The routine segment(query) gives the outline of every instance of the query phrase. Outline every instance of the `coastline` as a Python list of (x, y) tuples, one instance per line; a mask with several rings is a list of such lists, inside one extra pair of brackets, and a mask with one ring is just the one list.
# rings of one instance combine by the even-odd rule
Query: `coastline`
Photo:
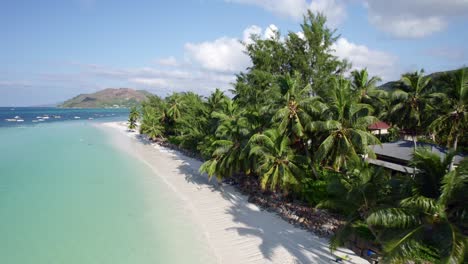
[(198, 171), (201, 162), (197, 160), (147, 141), (134, 132), (128, 132), (124, 122), (98, 123), (99, 127), (107, 131), (117, 147), (140, 160), (145, 164), (181, 199), (188, 210), (189, 216), (204, 235), (215, 258), (215, 263), (329, 263), (334, 261), (337, 256), (343, 257), (347, 256), (352, 260), (341, 263), (369, 263), (354, 254), (351, 250), (340, 248), (332, 255), (328, 248), (328, 240), (305, 230), (295, 227), (273, 213), (264, 211), (258, 206), (248, 202), (248, 197), (236, 191), (233, 186), (218, 184), (216, 180), (208, 181), (207, 175), (201, 175)]

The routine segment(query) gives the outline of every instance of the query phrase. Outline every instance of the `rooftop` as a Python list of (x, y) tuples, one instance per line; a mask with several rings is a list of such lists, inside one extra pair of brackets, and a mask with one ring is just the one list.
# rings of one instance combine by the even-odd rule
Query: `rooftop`
[[(388, 143), (384, 143), (380, 145), (372, 145), (371, 147), (379, 159), (379, 156), (389, 157), (389, 158), (406, 162), (410, 161), (413, 157), (414, 145), (413, 141), (401, 140), (394, 142)], [(417, 147), (421, 147), (430, 149), (434, 153), (438, 154), (441, 158), (445, 157), (449, 149), (433, 144), (417, 142)], [(459, 154), (455, 156), (455, 164), (458, 164), (466, 155)]]
[(386, 129), (390, 128), (390, 124), (389, 126), (387, 123), (380, 121), (379, 121), (375, 123), (370, 125), (368, 128), (370, 130), (375, 130)]

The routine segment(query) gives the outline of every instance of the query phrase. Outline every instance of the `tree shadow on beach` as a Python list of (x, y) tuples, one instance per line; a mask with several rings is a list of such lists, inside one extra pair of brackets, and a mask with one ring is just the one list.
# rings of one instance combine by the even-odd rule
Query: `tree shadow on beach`
[[(196, 168), (200, 166), (200, 162), (184, 156), (178, 155), (173, 159), (182, 160), (182, 164), (178, 166), (179, 173), (183, 174), (187, 182), (197, 185), (197, 188), (209, 189), (213, 192), (218, 192), (225, 199), (229, 201), (231, 206), (225, 211), (234, 218), (232, 219), (243, 227), (233, 227), (225, 229), (227, 230), (236, 230), (241, 237), (248, 237), (255, 236), (261, 239), (261, 243), (259, 249), (264, 258), (271, 261), (276, 248), (283, 248), (291, 254), (295, 259), (295, 263), (328, 263), (333, 262), (336, 258), (329, 252), (328, 245), (328, 240), (324, 238), (320, 238), (314, 234), (305, 230), (295, 227), (284, 220), (274, 213), (266, 212), (255, 205), (248, 202), (248, 197), (240, 193), (232, 186), (220, 183), (215, 179), (208, 180), (207, 175), (200, 174)], [(350, 253), (337, 249), (337, 253), (343, 256)]]
[(146, 135), (141, 134), (137, 134), (136, 136), (135, 134), (135, 138), (141, 143), (145, 145), (151, 145), (152, 143)]

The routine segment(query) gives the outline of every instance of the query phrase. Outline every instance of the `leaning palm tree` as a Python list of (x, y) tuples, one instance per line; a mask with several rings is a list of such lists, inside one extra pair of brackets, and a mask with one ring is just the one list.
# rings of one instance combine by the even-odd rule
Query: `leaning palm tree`
[(337, 78), (333, 80), (334, 86), (328, 93), (328, 98), (325, 99), (328, 104), (328, 109), (324, 112), (322, 121), (314, 121), (310, 123), (307, 128), (313, 132), (317, 132), (324, 135), (320, 145), (314, 156), (318, 162), (331, 165), (333, 169), (337, 171), (346, 166), (346, 161), (355, 158), (358, 154), (369, 155), (374, 154), (368, 146), (374, 144), (380, 143), (378, 139), (371, 133), (367, 129), (369, 125), (374, 123), (379, 120), (371, 115), (373, 110), (371, 106), (367, 104), (358, 103), (357, 99), (351, 93), (349, 81), (342, 78)]
[[(439, 156), (435, 155), (429, 150), (417, 149), (414, 161), (420, 169), (415, 178), (435, 178), (441, 180), (434, 186), (429, 186), (431, 183), (423, 184), (415, 182), (413, 195), (400, 201), (399, 206), (374, 211), (367, 219), (367, 224), (378, 230), (379, 240), (383, 242), (384, 258), (388, 263), (401, 263), (409, 261), (427, 261), (441, 263), (463, 263), (466, 259), (465, 253), (468, 249), (468, 239), (466, 234), (468, 219), (468, 207), (466, 203), (468, 196), (468, 160), (464, 160), (456, 170), (449, 171), (449, 160), (440, 160)], [(437, 170), (441, 175), (426, 175), (429, 173), (433, 173)], [(439, 169), (444, 166), (443, 171)]]
[(267, 188), (267, 184), (271, 190), (275, 191), (279, 189), (286, 190), (293, 186), (298, 184), (300, 179), (305, 176), (304, 165), (307, 163), (305, 157), (297, 154), (290, 146), (291, 143), (289, 138), (277, 129), (271, 129), (262, 133), (253, 135), (249, 141), (249, 145), (250, 149), (249, 154), (249, 158), (255, 157), (257, 162), (255, 169), (260, 178), (260, 184), (262, 189)]
[[(467, 68), (463, 68), (456, 71), (454, 78), (451, 79), (449, 84), (450, 86), (447, 94), (448, 104), (449, 108), (443, 114), (433, 121), (430, 127), (434, 132), (448, 131), (448, 137), (447, 144), (450, 145), (456, 152), (459, 138), (467, 130), (468, 126), (468, 75)], [(453, 162), (451, 167), (453, 170)]]

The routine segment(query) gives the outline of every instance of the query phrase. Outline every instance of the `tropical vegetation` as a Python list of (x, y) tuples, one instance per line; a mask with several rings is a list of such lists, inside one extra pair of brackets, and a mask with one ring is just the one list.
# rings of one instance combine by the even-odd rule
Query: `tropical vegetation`
[[(431, 152), (416, 148), (411, 166), (417, 169), (414, 175), (399, 175), (368, 164), (364, 158), (374, 156), (370, 146), (389, 140), (370, 133), (368, 126), (380, 120), (389, 123), (397, 138), (398, 131), (408, 134), (412, 139), (435, 143), (458, 151), (466, 149), (468, 138), (466, 132), (468, 121), (468, 72), (463, 69), (432, 78), (424, 75), (423, 71), (403, 74), (401, 80), (384, 87), (376, 87), (381, 78), (369, 75), (367, 69), (351, 70), (351, 64), (333, 55), (333, 45), (337, 39), (336, 31), (328, 28), (325, 16), (308, 12), (301, 26), (303, 36), (290, 31), (285, 37), (278, 32), (270, 38), (252, 36), (253, 41), (245, 44), (246, 52), (251, 58), (252, 66), (239, 73), (231, 91), (216, 90), (206, 97), (191, 92), (173, 93), (165, 98), (150, 96), (140, 107), (140, 131), (151, 139), (169, 142), (191, 152), (205, 161), (199, 170), (219, 180), (246, 177), (258, 181), (261, 190), (298, 200), (312, 207), (327, 208), (344, 216), (348, 220), (335, 234), (330, 243), (332, 249), (344, 245), (353, 237), (374, 244), (385, 261), (389, 263), (413, 262), (460, 263), (467, 261), (468, 207), (468, 163), (465, 159), (456, 167), (453, 162), (454, 152), (442, 159)], [(129, 120), (132, 127), (138, 117), (133, 108)]]

